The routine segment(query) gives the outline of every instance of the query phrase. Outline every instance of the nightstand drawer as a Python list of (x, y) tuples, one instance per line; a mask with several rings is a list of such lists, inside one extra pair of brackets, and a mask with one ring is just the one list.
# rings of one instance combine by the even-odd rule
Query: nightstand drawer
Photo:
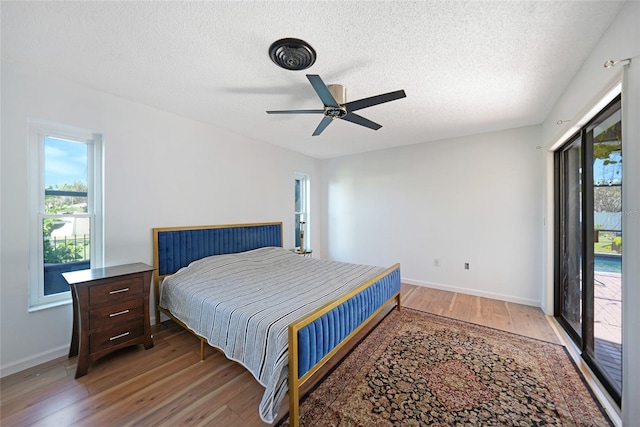
[(133, 300), (127, 301), (98, 309), (91, 310), (89, 317), (89, 329), (92, 330), (108, 328), (114, 327), (130, 321), (144, 316), (143, 300), (138, 298)]
[(89, 305), (93, 306), (105, 303), (120, 301), (131, 296), (142, 295), (144, 288), (142, 277), (138, 277), (133, 278), (129, 278), (121, 280), (111, 281), (102, 285), (94, 285), (89, 288)]
[(129, 341), (143, 336), (144, 332), (144, 326), (142, 322), (137, 321), (90, 335), (89, 340), (89, 352), (94, 353), (118, 346)]

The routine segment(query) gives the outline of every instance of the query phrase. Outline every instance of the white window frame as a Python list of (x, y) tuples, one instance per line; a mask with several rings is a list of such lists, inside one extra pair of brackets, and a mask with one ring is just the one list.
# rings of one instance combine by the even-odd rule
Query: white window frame
[(87, 214), (76, 215), (90, 218), (90, 264), (92, 269), (104, 266), (103, 251), (103, 143), (101, 134), (86, 130), (53, 123), (31, 120), (29, 124), (29, 231), (29, 277), (28, 281), (29, 293), (29, 311), (35, 311), (71, 303), (71, 295), (69, 291), (44, 296), (44, 284), (43, 219), (48, 216), (45, 212), (45, 178), (44, 173), (45, 151), (45, 136), (87, 144), (88, 151)]
[(310, 227), (311, 223), (310, 206), (310, 176), (307, 174), (295, 172), (294, 189), (294, 196), (295, 194), (295, 181), (301, 181), (300, 191), (301, 193), (301, 210), (299, 211), (295, 209), (295, 202), (294, 205), (294, 247), (296, 247), (297, 238), (296, 233), (296, 219), (297, 215), (301, 215), (305, 223), (305, 231), (304, 248), (299, 248), (302, 250), (309, 250), (311, 247), (311, 238)]

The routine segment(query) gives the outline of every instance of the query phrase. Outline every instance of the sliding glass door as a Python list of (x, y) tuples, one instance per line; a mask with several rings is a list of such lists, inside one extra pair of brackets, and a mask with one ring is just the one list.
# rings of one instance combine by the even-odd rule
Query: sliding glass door
[(622, 370), (621, 298), (622, 206), (621, 202), (622, 166), (621, 104), (619, 97), (600, 112), (571, 139), (556, 152), (556, 240), (556, 315), (560, 323), (580, 348), (584, 358), (619, 404), (622, 387)]
[(581, 176), (582, 152), (580, 135), (578, 135), (560, 151), (561, 164), (561, 200), (560, 213), (562, 218), (560, 240), (561, 249), (560, 253), (561, 305), (560, 315), (570, 329), (569, 333), (579, 340), (582, 335), (582, 257), (582, 189)]

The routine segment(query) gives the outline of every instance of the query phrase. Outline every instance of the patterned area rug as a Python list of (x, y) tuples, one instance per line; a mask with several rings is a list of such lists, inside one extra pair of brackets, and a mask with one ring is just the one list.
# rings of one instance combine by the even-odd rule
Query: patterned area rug
[[(371, 334), (310, 393), (300, 406), (301, 426), (448, 426), (454, 425), (477, 426), (608, 426), (612, 425), (599, 404), (594, 398), (564, 347), (477, 325), (403, 308), (402, 312), (392, 311)], [(289, 425), (286, 417), (279, 425)]]

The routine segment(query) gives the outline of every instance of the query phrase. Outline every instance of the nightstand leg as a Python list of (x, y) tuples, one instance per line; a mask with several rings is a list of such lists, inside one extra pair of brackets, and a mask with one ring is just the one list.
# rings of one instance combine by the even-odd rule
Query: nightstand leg
[[(89, 367), (89, 357), (88, 352), (83, 352), (83, 350), (81, 347), (78, 357), (77, 361), (77, 365), (75, 377), (76, 379), (83, 376), (87, 374)], [(82, 353), (87, 353), (85, 354)]]
[(146, 350), (147, 350), (154, 347), (153, 336), (154, 335), (147, 335), (147, 337), (145, 339), (143, 344)]
[(72, 334), (70, 348), (69, 352), (68, 357), (72, 357), (78, 355), (79, 341), (79, 329), (78, 325), (79, 321), (78, 302), (74, 287), (73, 286), (71, 290), (72, 296), (73, 315)]

